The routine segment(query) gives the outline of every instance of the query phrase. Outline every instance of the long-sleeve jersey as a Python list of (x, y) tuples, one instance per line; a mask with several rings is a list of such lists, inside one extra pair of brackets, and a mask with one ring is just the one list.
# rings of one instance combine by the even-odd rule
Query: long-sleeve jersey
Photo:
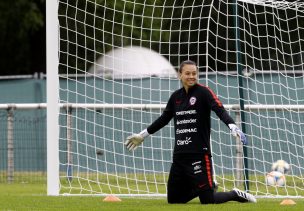
[(175, 91), (170, 97), (165, 109), (160, 117), (153, 122), (147, 129), (148, 133), (152, 134), (168, 124), (171, 119), (174, 118), (175, 136), (174, 156), (189, 154), (193, 155), (193, 153), (198, 154), (210, 154), (210, 142), (211, 120), (211, 111), (214, 111), (219, 118), (228, 126), (228, 124), (235, 124), (233, 120), (229, 115), (218, 98), (212, 90), (206, 86), (200, 84), (196, 84), (188, 90), (187, 94), (184, 88), (182, 88)]

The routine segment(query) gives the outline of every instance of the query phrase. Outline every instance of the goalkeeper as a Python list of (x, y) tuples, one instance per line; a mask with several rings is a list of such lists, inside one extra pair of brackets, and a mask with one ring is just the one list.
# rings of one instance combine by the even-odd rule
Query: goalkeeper
[(169, 121), (174, 117), (175, 135), (175, 144), (173, 154), (173, 161), (169, 175), (167, 188), (167, 197), (168, 203), (185, 203), (199, 196), (201, 204), (222, 203), (229, 201), (250, 202), (256, 202), (255, 196), (235, 188), (229, 192), (215, 192), (212, 179), (212, 159), (210, 147), (211, 115), (211, 111), (214, 111), (217, 115), (230, 129), (234, 136), (239, 136), (242, 143), (247, 144), (246, 138), (242, 131), (236, 126), (234, 121), (229, 115), (218, 98), (211, 89), (198, 83), (198, 70), (195, 62), (191, 61), (185, 61), (181, 63), (179, 70), (179, 77), (183, 87), (175, 91), (170, 97), (166, 107), (161, 116), (157, 119), (146, 129), (139, 133), (128, 137), (125, 143), (128, 150), (134, 150), (142, 143), (147, 136), (156, 132), (169, 123)]

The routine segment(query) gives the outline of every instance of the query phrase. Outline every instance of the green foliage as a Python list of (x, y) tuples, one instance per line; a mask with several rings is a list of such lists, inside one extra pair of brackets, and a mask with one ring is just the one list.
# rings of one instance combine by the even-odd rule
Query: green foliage
[[(33, 63), (38, 61), (33, 60), (32, 55), (33, 45), (35, 42), (41, 46), (41, 43), (32, 40), (39, 31), (42, 30), (45, 24), (44, 15), (42, 9), (45, 3), (45, 0), (16, 0), (12, 1), (0, 1), (0, 47), (1, 51), (0, 56), (0, 75), (27, 73), (32, 72)], [(41, 50), (45, 47), (40, 46)]]
[[(156, 51), (165, 56), (170, 61), (172, 65), (177, 67), (182, 60), (191, 59), (198, 62), (198, 66), (207, 66), (214, 70), (236, 70), (238, 62), (242, 68), (250, 66), (262, 70), (302, 69), (301, 51), (304, 47), (302, 26), (304, 22), (302, 10), (278, 10), (271, 7), (258, 6), (239, 2), (237, 11), (234, 3), (230, 3), (226, 1), (198, 0), (188, 1), (164, 0), (97, 0), (93, 1), (83, 0), (72, 1), (66, 0), (59, 0), (60, 46), (60, 64), (59, 69), (61, 73), (85, 73), (99, 57), (112, 49), (130, 45), (147, 47)], [(0, 1), (0, 74), (26, 74), (38, 71), (45, 71), (45, 0), (14, 0), (14, 1)], [(236, 61), (238, 55), (241, 59)], [(239, 18), (235, 18), (237, 14)]]
[[(239, 67), (244, 68), (249, 66), (261, 70), (281, 70), (298, 69), (302, 67), (299, 57), (303, 44), (302, 30), (298, 27), (304, 20), (297, 10), (286, 10), (238, 2), (237, 6), (234, 2), (204, 0), (184, 1), (138, 0), (134, 1), (120, 0), (98, 0), (94, 2), (83, 0), (73, 1), (61, 0), (59, 7), (62, 40), (61, 41), (61, 72), (81, 72), (85, 73), (96, 59), (112, 49), (130, 45), (147, 47), (156, 51), (165, 56), (176, 68), (184, 59), (191, 59), (198, 62), (198, 66), (207, 66), (211, 69), (218, 71), (235, 70)], [(64, 65), (68, 62), (68, 68)]]
[[(131, 45), (138, 45), (150, 48), (158, 51), (159, 42), (169, 42), (169, 31), (161, 31), (161, 25), (166, 25), (170, 19), (165, 20), (161, 18), (164, 12), (161, 6), (155, 6), (163, 4), (161, 0), (133, 1), (126, 1), (122, 0), (112, 1), (99, 0), (95, 3), (83, 0), (73, 2), (62, 0), (59, 4), (59, 20), (61, 27), (60, 33), (61, 37), (61, 55), (60, 59), (63, 64), (69, 63), (69, 67), (68, 72), (86, 72), (92, 63), (100, 56), (114, 47), (119, 47)], [(66, 67), (60, 65), (60, 72), (66, 72)]]

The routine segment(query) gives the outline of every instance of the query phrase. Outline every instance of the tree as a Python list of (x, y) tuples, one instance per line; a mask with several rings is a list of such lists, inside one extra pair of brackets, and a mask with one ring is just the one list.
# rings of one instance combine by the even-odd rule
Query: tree
[(32, 74), (34, 72), (45, 72), (46, 67), (45, 50), (45, 0), (16, 0), (12, 1), (1, 1), (0, 6), (0, 75)]

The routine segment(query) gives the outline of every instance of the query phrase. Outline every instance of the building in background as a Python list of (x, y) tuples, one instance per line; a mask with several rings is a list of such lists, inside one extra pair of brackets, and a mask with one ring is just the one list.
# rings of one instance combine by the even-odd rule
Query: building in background
[(136, 46), (129, 46), (122, 48), (116, 48), (108, 52), (104, 55), (97, 59), (96, 63), (89, 68), (89, 73), (102, 76), (100, 77), (115, 79), (120, 79), (141, 78), (153, 76), (158, 77), (177, 77), (177, 72), (168, 60), (164, 57), (158, 53), (154, 51), (147, 48)]

